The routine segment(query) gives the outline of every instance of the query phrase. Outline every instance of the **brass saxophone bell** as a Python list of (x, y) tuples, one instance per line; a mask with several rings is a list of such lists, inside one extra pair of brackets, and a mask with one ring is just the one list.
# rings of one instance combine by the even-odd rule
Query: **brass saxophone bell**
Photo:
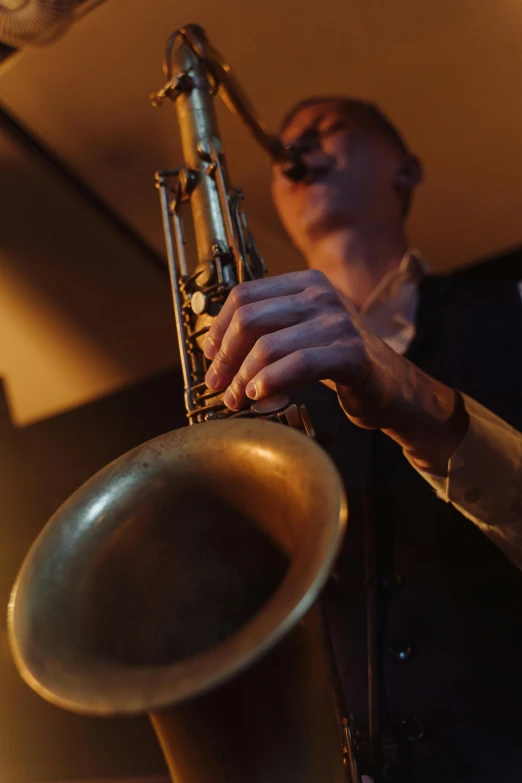
[(290, 428), (258, 420), (234, 420), (189, 427), (163, 435), (127, 453), (95, 475), (62, 506), (33, 545), (16, 582), (9, 607), (9, 638), (20, 673), (41, 696), (61, 707), (91, 716), (150, 713), (176, 783), (195, 780), (199, 783), (288, 783), (292, 780), (339, 783), (344, 779), (326, 666), (321, 661), (321, 643), (315, 614), (309, 612), (326, 580), (339, 549), (346, 517), (346, 505), (341, 481), (329, 458), (314, 442)]

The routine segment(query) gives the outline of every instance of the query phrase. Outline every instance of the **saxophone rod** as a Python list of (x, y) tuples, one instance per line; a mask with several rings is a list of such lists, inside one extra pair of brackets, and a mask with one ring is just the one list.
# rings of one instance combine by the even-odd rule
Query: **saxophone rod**
[(261, 118), (240, 83), (233, 74), (230, 66), (219, 52), (209, 41), (204, 30), (199, 25), (188, 25), (173, 32), (167, 42), (163, 68), (167, 83), (160, 91), (152, 96), (152, 103), (157, 106), (161, 105), (165, 97), (174, 99), (183, 87), (178, 75), (172, 73), (172, 50), (178, 38), (182, 38), (191, 48), (204, 65), (213, 85), (213, 91), (218, 92), (230, 110), (241, 118), (256, 140), (267, 153), (273, 162), (280, 164), (285, 175), (295, 181), (303, 180), (309, 171), (300, 153), (294, 146), (284, 143), (278, 135), (272, 132)]

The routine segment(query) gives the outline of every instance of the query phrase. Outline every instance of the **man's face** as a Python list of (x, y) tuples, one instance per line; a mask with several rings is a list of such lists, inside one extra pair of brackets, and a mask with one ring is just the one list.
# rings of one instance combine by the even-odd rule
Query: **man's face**
[(303, 251), (313, 242), (344, 227), (369, 225), (401, 219), (401, 201), (394, 183), (394, 178), (404, 159), (404, 153), (376, 130), (358, 127), (339, 102), (331, 101), (304, 107), (292, 118), (282, 134), (283, 140), (307, 148), (303, 158), (312, 175), (301, 182), (294, 182), (282, 175), (278, 166), (274, 166), (272, 188), (273, 198), (283, 223), (295, 245)]

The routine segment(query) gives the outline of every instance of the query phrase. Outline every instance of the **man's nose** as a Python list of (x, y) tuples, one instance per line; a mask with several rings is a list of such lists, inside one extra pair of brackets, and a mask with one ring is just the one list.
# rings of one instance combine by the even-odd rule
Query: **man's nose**
[(308, 134), (297, 138), (291, 144), (298, 154), (304, 155), (319, 151), (321, 148), (319, 134)]
[(308, 171), (307, 175), (304, 179), (311, 182), (326, 174), (334, 168), (336, 164), (335, 156), (325, 151), (321, 144), (321, 138), (317, 135), (311, 136), (299, 141), (299, 145), (296, 149), (303, 164)]
[(295, 179), (296, 181), (311, 182), (315, 180), (320, 176), (328, 172), (335, 164), (335, 160), (331, 155), (326, 153), (322, 147), (320, 135), (314, 131), (308, 131), (300, 136), (286, 143), (295, 152), (296, 156), (304, 170), (303, 174), (298, 177), (289, 176), (289, 179)]

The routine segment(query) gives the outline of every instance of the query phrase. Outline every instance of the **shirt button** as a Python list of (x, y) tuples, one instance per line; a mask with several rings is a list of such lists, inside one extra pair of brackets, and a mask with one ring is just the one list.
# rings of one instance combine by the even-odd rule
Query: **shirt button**
[(388, 652), (394, 656), (396, 660), (400, 662), (404, 662), (409, 659), (413, 651), (413, 646), (403, 639), (394, 639), (390, 644), (388, 648)]
[(473, 488), (465, 492), (464, 497), (465, 502), (472, 504), (477, 502), (481, 498), (481, 493), (479, 488)]
[(405, 738), (411, 742), (415, 742), (421, 740), (425, 735), (425, 727), (423, 722), (418, 718), (413, 717), (402, 721), (401, 724), (402, 731)]

